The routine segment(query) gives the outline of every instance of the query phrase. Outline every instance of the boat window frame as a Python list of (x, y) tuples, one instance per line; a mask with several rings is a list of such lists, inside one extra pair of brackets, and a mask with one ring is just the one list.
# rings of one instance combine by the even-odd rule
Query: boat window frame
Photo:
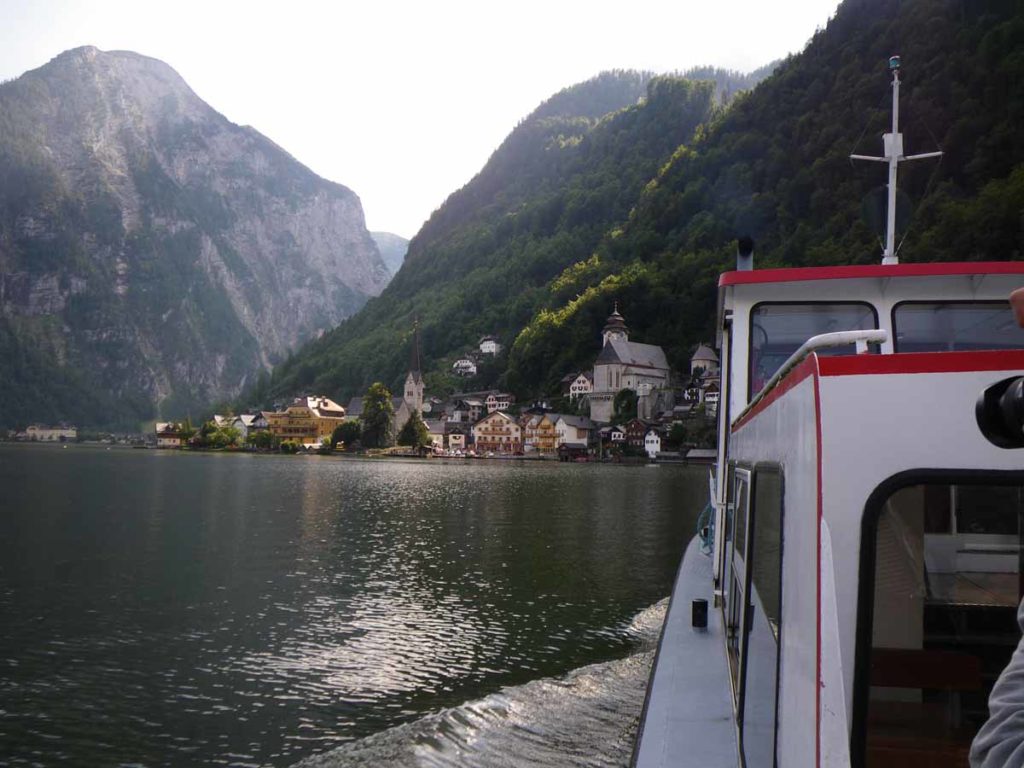
[[(779, 498), (778, 618), (778, 626), (768, 625), (776, 645), (773, 729), (773, 743), (772, 766), (778, 767), (779, 697), (781, 686), (781, 661), (784, 626), (783, 619), (783, 569), (784, 559), (785, 495), (786, 487), (784, 466), (778, 462), (763, 461), (754, 463), (750, 469), (750, 499), (747, 526), (747, 556), (745, 560), (746, 579), (744, 624), (742, 628), (740, 655), (740, 683), (743, 694), (742, 705), (746, 703), (747, 670), (749, 658), (750, 621), (753, 617), (754, 607), (750, 598), (753, 582), (757, 520), (757, 491), (758, 479), (761, 474), (773, 474), (778, 476)], [(743, 708), (737, 711), (738, 749), (741, 767), (746, 768), (747, 762), (745, 754)]]
[[(745, 661), (748, 636), (746, 629), (750, 609), (749, 592), (750, 587), (749, 550), (752, 540), (750, 534), (750, 513), (753, 502), (754, 464), (735, 461), (732, 465), (731, 479), (733, 487), (732, 494), (732, 536), (727, 555), (726, 581), (728, 585), (728, 596), (725, 603), (723, 617), (726, 653), (738, 742), (741, 752), (742, 717), (745, 686)], [(745, 534), (741, 566), (741, 583), (736, 578), (736, 526), (740, 511), (737, 505), (736, 485), (741, 481), (746, 483), (746, 507)], [(730, 648), (733, 640), (737, 651), (733, 660)], [(732, 635), (734, 613), (736, 622), (735, 635)]]
[(869, 700), (871, 656), (873, 648), (873, 632), (877, 538), (878, 525), (885, 510), (887, 501), (898, 491), (916, 485), (939, 484), (990, 485), (1024, 487), (1024, 470), (960, 469), (919, 468), (899, 472), (885, 479), (872, 490), (865, 503), (861, 521), (858, 574), (852, 707), (849, 751), (851, 768), (865, 768), (867, 737), (867, 712)]
[(878, 308), (874, 303), (864, 300), (837, 301), (833, 300), (810, 300), (806, 301), (792, 300), (767, 300), (757, 302), (751, 306), (748, 312), (746, 361), (747, 375), (746, 388), (747, 392), (746, 399), (749, 403), (756, 393), (752, 390), (754, 370), (752, 363), (754, 315), (759, 308), (765, 306), (825, 306), (829, 305), (864, 306), (870, 308), (874, 321), (874, 330), (880, 329), (880, 317)]
[[(896, 311), (900, 308), (907, 305), (926, 305), (945, 304), (968, 305), (1002, 305), (1008, 313), (1012, 313), (1012, 307), (1007, 299), (965, 299), (961, 300), (927, 299), (908, 299), (896, 302), (890, 310), (890, 327), (892, 335), (892, 345), (894, 353), (902, 353), (899, 348), (898, 329), (896, 321)], [(918, 354), (916, 353), (903, 353), (907, 354)], [(998, 348), (994, 351), (1002, 350)]]

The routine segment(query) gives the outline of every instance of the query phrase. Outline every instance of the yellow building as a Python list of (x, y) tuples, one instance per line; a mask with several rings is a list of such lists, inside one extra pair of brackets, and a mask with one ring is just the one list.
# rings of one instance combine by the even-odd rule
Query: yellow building
[(525, 423), (523, 440), (524, 448), (527, 452), (535, 452), (543, 454), (553, 454), (557, 450), (558, 442), (558, 432), (555, 424), (547, 414), (538, 414), (530, 417)]
[(305, 445), (315, 445), (328, 441), (336, 427), (343, 423), (345, 416), (345, 408), (324, 396), (298, 398), (283, 411), (263, 412), (271, 434), (283, 442), (293, 442)]

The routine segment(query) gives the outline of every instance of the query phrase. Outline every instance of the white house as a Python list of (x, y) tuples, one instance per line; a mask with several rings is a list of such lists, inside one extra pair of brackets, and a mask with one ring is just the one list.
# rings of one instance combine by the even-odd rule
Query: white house
[(32, 441), (55, 442), (61, 442), (77, 440), (77, 429), (74, 425), (61, 424), (54, 426), (49, 426), (37, 424), (32, 424), (27, 427), (24, 434), (25, 439)]
[(478, 369), (476, 363), (471, 359), (467, 357), (463, 357), (456, 360), (452, 365), (452, 369), (454, 374), (461, 377), (470, 377), (476, 375)]
[(579, 373), (569, 386), (569, 396), (570, 400), (575, 400), (580, 397), (590, 394), (593, 390), (593, 371), (585, 371)]
[(646, 434), (644, 438), (644, 451), (648, 454), (649, 458), (654, 459), (661, 450), (661, 439), (657, 432), (653, 429), (650, 429)]
[(585, 416), (565, 415), (558, 415), (555, 425), (558, 436), (558, 446), (565, 445), (575, 447), (588, 447), (594, 427), (593, 422)]
[(485, 402), (488, 413), (507, 410), (514, 401), (514, 396), (508, 393), (491, 392), (487, 397)]
[(500, 353), (502, 346), (496, 336), (490, 335), (484, 335), (478, 342), (479, 351), (483, 354), (496, 355)]
[(444, 449), (445, 427), (444, 421), (440, 420), (427, 420), (425, 423), (430, 441), (435, 451), (440, 451)]
[(155, 425), (155, 433), (158, 448), (181, 448), (185, 443), (184, 436), (181, 431), (181, 425), (173, 422), (157, 422)]

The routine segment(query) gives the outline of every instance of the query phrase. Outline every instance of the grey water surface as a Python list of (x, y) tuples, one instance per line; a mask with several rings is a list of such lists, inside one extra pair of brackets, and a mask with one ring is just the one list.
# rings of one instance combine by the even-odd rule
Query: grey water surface
[(304, 759), (315, 765), (621, 765), (627, 763), (666, 596), (707, 491), (704, 471), (672, 466), (608, 466), (509, 461), (443, 462), (204, 454), (81, 447), (0, 445), (0, 765), (291, 765)]

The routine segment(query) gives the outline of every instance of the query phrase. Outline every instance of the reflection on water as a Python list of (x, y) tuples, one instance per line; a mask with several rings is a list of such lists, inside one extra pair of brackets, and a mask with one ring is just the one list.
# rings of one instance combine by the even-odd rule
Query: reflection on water
[[(282, 765), (336, 748), (366, 749), (367, 735), (386, 742), (400, 725), (417, 733), (418, 761), (452, 762), (444, 745), (505, 744), (498, 731), (544, 745), (576, 749), (557, 732), (617, 707), (603, 702), (588, 715), (575, 693), (602, 687), (596, 676), (634, 675), (641, 694), (649, 652), (637, 652), (636, 612), (665, 597), (706, 484), (703, 474), (674, 467), (606, 467), (509, 462), (398, 462), (0, 446), (0, 765), (67, 760), (77, 763)], [(538, 724), (541, 700), (566, 702), (557, 723)], [(622, 707), (607, 716), (622, 729), (632, 721)]]

